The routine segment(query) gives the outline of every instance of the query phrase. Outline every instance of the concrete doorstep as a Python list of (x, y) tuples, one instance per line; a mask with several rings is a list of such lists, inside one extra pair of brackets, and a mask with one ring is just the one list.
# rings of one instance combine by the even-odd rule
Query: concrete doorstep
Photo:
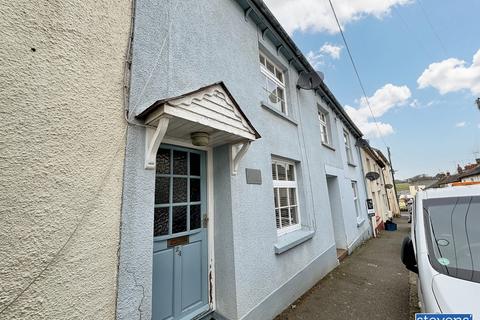
[(398, 231), (381, 231), (378, 238), (370, 239), (342, 261), (339, 266), (330, 273), (276, 318), (277, 320), (298, 319), (306, 320), (311, 319), (351, 319), (366, 320), (377, 319), (406, 320), (417, 312), (414, 306), (419, 306), (416, 302), (416, 287), (413, 287), (409, 271), (405, 268), (400, 260), (401, 245), (403, 238), (409, 231), (410, 226), (404, 216), (394, 220), (398, 225)]

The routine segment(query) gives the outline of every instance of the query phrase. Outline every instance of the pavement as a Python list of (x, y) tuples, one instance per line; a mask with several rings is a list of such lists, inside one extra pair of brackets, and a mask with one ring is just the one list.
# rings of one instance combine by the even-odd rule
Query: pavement
[(341, 262), (339, 266), (322, 279), (311, 289), (276, 318), (276, 320), (311, 319), (327, 319), (331, 320), (340, 319), (371, 320), (375, 319), (406, 320), (411, 319), (410, 303), (411, 299), (409, 280), (409, 273), (400, 260), (400, 253), (402, 240), (409, 231), (410, 226), (405, 216), (394, 220), (398, 227), (397, 231), (381, 231), (379, 237), (367, 241)]

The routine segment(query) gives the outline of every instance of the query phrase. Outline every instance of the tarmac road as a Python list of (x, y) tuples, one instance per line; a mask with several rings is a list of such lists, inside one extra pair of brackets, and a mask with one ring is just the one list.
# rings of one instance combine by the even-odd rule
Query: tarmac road
[(337, 319), (366, 320), (380, 319), (403, 320), (409, 319), (409, 273), (400, 260), (400, 253), (402, 240), (409, 231), (410, 226), (407, 222), (407, 217), (395, 218), (399, 230), (392, 232), (382, 230), (379, 237), (368, 241), (363, 245), (355, 250), (352, 255), (343, 260), (339, 266), (318, 283), (308, 292), (277, 317), (276, 320), (311, 319), (326, 319), (333, 320)]

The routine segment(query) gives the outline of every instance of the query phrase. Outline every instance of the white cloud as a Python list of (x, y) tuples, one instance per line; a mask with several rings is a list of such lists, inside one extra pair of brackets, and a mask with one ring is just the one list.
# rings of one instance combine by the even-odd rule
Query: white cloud
[(442, 101), (440, 100), (432, 100), (426, 103), (424, 103), (420, 101), (417, 99), (413, 99), (409, 104), (409, 106), (419, 109), (422, 108), (426, 108), (442, 103)]
[[(295, 31), (307, 32), (305, 31), (337, 33), (338, 29), (329, 4), (328, 0), (265, 0), (268, 6), (288, 33), (291, 34)], [(335, 0), (334, 4), (337, 15), (342, 27), (349, 23), (359, 20), (367, 16), (373, 16), (380, 19), (389, 14), (392, 7), (409, 4), (413, 0)]]
[[(370, 110), (364, 97), (359, 100), (359, 106), (356, 108), (346, 105), (345, 109), (348, 114), (364, 134), (368, 137), (372, 137), (376, 138), (388, 135), (394, 132), (393, 127), (389, 124), (378, 121), (380, 117), (393, 108), (398, 106), (405, 105), (411, 96), (411, 90), (406, 86), (396, 86), (392, 84), (386, 84), (375, 92), (372, 96), (368, 98), (372, 111), (371, 113)], [(373, 121), (372, 112), (377, 121), (377, 124)]]
[(459, 128), (464, 127), (466, 126), (466, 122), (464, 121), (460, 122), (459, 122), (455, 124), (455, 127)]
[(425, 88), (430, 86), (438, 90), (442, 95), (451, 92), (463, 90), (470, 90), (473, 95), (480, 94), (480, 48), (473, 57), (472, 63), (470, 66), (466, 66), (466, 62), (455, 58), (451, 58), (438, 62), (430, 64), (428, 67), (417, 80), (420, 89)]
[(326, 54), (328, 54), (331, 58), (335, 59), (339, 59), (340, 58), (340, 54), (343, 47), (342, 46), (334, 45), (329, 43), (325, 43), (320, 49), (320, 52)]
[(334, 59), (339, 59), (341, 51), (343, 47), (338, 45), (331, 44), (327, 42), (317, 51), (311, 51), (307, 52), (306, 57), (307, 59), (314, 68), (315, 69), (320, 69), (325, 66), (325, 60), (327, 55)]

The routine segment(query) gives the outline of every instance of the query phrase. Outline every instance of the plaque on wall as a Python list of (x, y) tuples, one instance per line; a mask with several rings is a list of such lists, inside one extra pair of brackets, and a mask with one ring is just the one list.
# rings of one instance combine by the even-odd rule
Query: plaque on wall
[(258, 169), (254, 169), (246, 168), (246, 180), (247, 184), (254, 184), (261, 185), (262, 183), (261, 172), (262, 171)]

